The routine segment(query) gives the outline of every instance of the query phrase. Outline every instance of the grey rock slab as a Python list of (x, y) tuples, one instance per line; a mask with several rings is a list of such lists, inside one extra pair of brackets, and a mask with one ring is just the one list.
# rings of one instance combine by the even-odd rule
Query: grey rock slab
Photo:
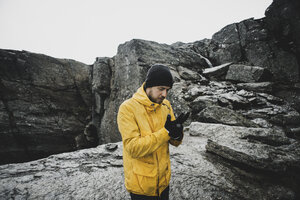
[(239, 83), (235, 86), (239, 89), (245, 89), (245, 90), (257, 92), (270, 93), (273, 91), (273, 87), (274, 83), (270, 82), (261, 82), (257, 83)]
[(198, 97), (199, 96), (204, 94), (207, 89), (207, 87), (200, 87), (200, 85), (196, 84), (191, 84), (187, 87), (187, 91), (184, 97), (185, 100), (187, 101), (191, 101)]
[(207, 141), (207, 137), (191, 137), (186, 135), (182, 144), (178, 147), (170, 147), (171, 157), (171, 162), (172, 174), (170, 194), (171, 194), (171, 199), (248, 199), (265, 199), (288, 198), (295, 199), (295, 193), (286, 187), (277, 183), (277, 181), (268, 180), (267, 176), (260, 174), (250, 173), (234, 166), (230, 165), (223, 160), (216, 156), (207, 152), (205, 148)]
[(232, 105), (232, 107), (236, 109), (241, 108), (250, 107), (250, 101), (246, 98), (241, 96), (234, 92), (226, 92), (228, 93), (223, 93), (218, 95), (218, 98), (219, 102), (224, 102), (222, 103), (227, 104), (227, 102)]
[(231, 109), (225, 107), (215, 106), (211, 106), (204, 109), (199, 113), (198, 112), (197, 117), (198, 121), (202, 122), (211, 123), (224, 124), (234, 126), (256, 127), (258, 127), (255, 123), (246, 118), (241, 114), (238, 113)]
[(218, 105), (218, 101), (217, 97), (214, 96), (210, 96), (206, 95), (204, 96), (200, 96), (195, 99), (190, 103), (190, 107), (193, 113), (197, 113), (201, 111), (207, 107), (215, 105)]
[[(77, 151), (70, 153), (65, 153), (51, 156), (47, 158), (26, 163), (4, 165), (0, 166), (0, 175), (1, 179), (0, 184), (0, 199), (129, 199), (129, 195), (125, 190), (123, 179), (122, 156), (122, 148), (119, 148), (113, 152), (107, 151), (103, 145), (96, 148)], [(121, 143), (115, 145), (121, 146)]]
[(200, 74), (199, 74), (196, 72), (192, 70), (185, 68), (181, 66), (179, 66), (178, 65), (177, 70), (181, 78), (185, 80), (199, 80), (200, 78)]
[(189, 126), (190, 134), (196, 136), (196, 135), (203, 136), (208, 138), (208, 142), (206, 146), (207, 150), (227, 159), (235, 161), (258, 169), (276, 172), (288, 172), (290, 168), (300, 169), (300, 145), (298, 141), (285, 136), (284, 132), (277, 130), (265, 128), (256, 128), (236, 127), (218, 124), (194, 122)]
[(204, 69), (203, 74), (204, 76), (208, 77), (212, 80), (223, 80), (229, 68), (229, 66), (233, 63), (226, 63), (224, 64), (210, 68), (208, 68)]
[(234, 65), (230, 65), (225, 78), (227, 80), (235, 81), (240, 82), (259, 82), (266, 81), (270, 80), (271, 76), (270, 72), (269, 72), (265, 69), (261, 67), (255, 66), (250, 66), (238, 64), (232, 64)]

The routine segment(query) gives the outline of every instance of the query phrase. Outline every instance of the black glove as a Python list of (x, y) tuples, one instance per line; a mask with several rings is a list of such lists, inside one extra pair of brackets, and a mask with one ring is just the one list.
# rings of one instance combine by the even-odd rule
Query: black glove
[(190, 112), (186, 112), (188, 113), (181, 113), (179, 117), (175, 120), (176, 124), (183, 124), (188, 118), (190, 114)]
[(165, 128), (168, 130), (169, 134), (170, 137), (175, 140), (181, 141), (183, 137), (183, 126), (182, 124), (186, 121), (189, 116), (190, 113), (189, 112), (184, 114), (182, 113), (176, 120), (172, 121), (171, 122), (171, 117), (170, 113), (167, 117), (166, 123), (165, 124)]

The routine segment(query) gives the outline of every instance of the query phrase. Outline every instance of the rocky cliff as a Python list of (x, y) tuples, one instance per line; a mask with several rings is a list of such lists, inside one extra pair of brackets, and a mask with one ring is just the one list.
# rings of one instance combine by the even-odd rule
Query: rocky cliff
[[(206, 39), (190, 43), (160, 44), (155, 42), (135, 39), (120, 45), (116, 56), (112, 58), (100, 57), (90, 66), (71, 60), (52, 58), (48, 56), (22, 51), (0, 50), (0, 92), (1, 96), (0, 107), (0, 151), (1, 163), (22, 162), (44, 157), (49, 155), (94, 146), (95, 137), (99, 144), (117, 142), (121, 140), (117, 127), (116, 118), (119, 105), (133, 94), (142, 83), (149, 67), (156, 62), (169, 66), (175, 79), (174, 85), (169, 94), (169, 98), (174, 108), (175, 114), (189, 110), (192, 114), (186, 125), (186, 136), (182, 146), (171, 149), (173, 173), (171, 192), (172, 199), (299, 199), (300, 140), (300, 53), (299, 49), (300, 9), (299, 2), (295, 0), (275, 0), (266, 11), (266, 17), (261, 19), (249, 19), (229, 25), (213, 35), (212, 39)], [(90, 149), (56, 155), (40, 160), (22, 164), (1, 165), (0, 171), (1, 181), (0, 198), (75, 198), (92, 198), (125, 199), (129, 197), (124, 190), (122, 175), (122, 144), (118, 143), (119, 148), (115, 151), (103, 145)], [(95, 130), (89, 129), (91, 123), (95, 126)]]
[(87, 119), (91, 114), (92, 100), (90, 77), (90, 66), (72, 60), (62, 59), (57, 59), (47, 56), (24, 51), (0, 50), (0, 93), (1, 97), (0, 106), (0, 122), (1, 126), (0, 131), (0, 157), (1, 163), (26, 161), (48, 156), (52, 154), (75, 150), (74, 145), (74, 136), (81, 133), (85, 126)]

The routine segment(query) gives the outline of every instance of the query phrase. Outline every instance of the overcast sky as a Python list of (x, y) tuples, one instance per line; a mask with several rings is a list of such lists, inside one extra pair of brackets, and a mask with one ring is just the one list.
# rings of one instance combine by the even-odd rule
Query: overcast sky
[(264, 17), (264, 13), (266, 9), (272, 2), (272, 0), (29, 0), (28, 0), (0, 0), (0, 48), (4, 49), (25, 50), (37, 53), (41, 53), (58, 58), (68, 58), (83, 62), (87, 64), (92, 64), (96, 57), (113, 57), (117, 52), (118, 45), (135, 38), (155, 41), (161, 43), (171, 44), (178, 41), (185, 42), (192, 42), (206, 38), (211, 38), (213, 34), (225, 26), (229, 24), (253, 17), (257, 19)]

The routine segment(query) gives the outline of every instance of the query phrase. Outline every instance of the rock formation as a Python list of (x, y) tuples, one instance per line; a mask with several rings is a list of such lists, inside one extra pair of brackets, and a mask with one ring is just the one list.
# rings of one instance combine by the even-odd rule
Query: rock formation
[(120, 104), (125, 100), (131, 97), (134, 92), (140, 87), (145, 79), (146, 73), (152, 64), (157, 63), (162, 63), (168, 65), (171, 69), (172, 72), (179, 82), (181, 79), (180, 75), (176, 69), (182, 67), (188, 68), (189, 72), (192, 71), (196, 74), (206, 67), (208, 67), (208, 63), (201, 56), (194, 52), (173, 48), (172, 46), (148, 41), (134, 39), (119, 46), (117, 55), (114, 58), (114, 65), (111, 71), (113, 72), (111, 81), (110, 96), (107, 103), (104, 107), (105, 112), (101, 124), (101, 132), (104, 137), (104, 142), (116, 142), (122, 140), (117, 128), (116, 121), (117, 112)]
[[(143, 82), (147, 71), (152, 64), (161, 63), (169, 66), (174, 77), (175, 82), (168, 97), (172, 104), (176, 115), (183, 111), (191, 111), (192, 115), (186, 123), (186, 136), (181, 147), (171, 149), (173, 177), (171, 184), (171, 199), (299, 199), (300, 169), (300, 84), (299, 45), (300, 15), (299, 2), (295, 0), (275, 0), (266, 12), (266, 17), (261, 19), (249, 19), (229, 25), (213, 35), (212, 39), (206, 39), (190, 43), (160, 44), (155, 42), (135, 39), (120, 45), (116, 56), (112, 58), (99, 57), (92, 66), (70, 60), (52, 58), (48, 56), (21, 51), (0, 50), (0, 92), (1, 96), (0, 107), (0, 151), (1, 163), (22, 162), (76, 149), (76, 136), (80, 135), (86, 138), (85, 127), (89, 124), (95, 124), (98, 138), (97, 144), (120, 142), (121, 138), (117, 128), (116, 119), (119, 106), (123, 101), (131, 96)], [(22, 164), (12, 164), (0, 166), (1, 185), (0, 198), (63, 198), (129, 199), (123, 185), (121, 143), (115, 143), (94, 148), (56, 155), (36, 161)]]
[(91, 84), (89, 79), (91, 67), (73, 60), (61, 59), (57, 59), (47, 56), (24, 51), (0, 50), (0, 93), (1, 97), (0, 106), (0, 122), (1, 126), (0, 133), (0, 163), (27, 161), (48, 156), (52, 154), (75, 150), (75, 146), (74, 137), (83, 132), (91, 114), (92, 102)]

